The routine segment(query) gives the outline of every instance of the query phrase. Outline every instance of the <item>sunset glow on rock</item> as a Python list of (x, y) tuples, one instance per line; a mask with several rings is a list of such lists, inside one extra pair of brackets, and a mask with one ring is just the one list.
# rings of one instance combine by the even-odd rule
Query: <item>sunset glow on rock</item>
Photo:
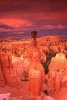
[(10, 99), (11, 100), (42, 100), (40, 99), (47, 100), (67, 100), (67, 0), (0, 0), (0, 100), (6, 100)]

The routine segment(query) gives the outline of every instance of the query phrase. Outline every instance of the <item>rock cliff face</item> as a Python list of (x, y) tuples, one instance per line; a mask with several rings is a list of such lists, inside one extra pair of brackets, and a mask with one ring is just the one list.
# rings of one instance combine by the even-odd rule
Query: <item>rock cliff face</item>
[[(48, 80), (48, 84), (50, 92), (50, 95), (54, 95), (58, 97), (58, 95), (61, 95), (59, 93), (64, 89), (62, 88), (66, 88), (67, 84), (67, 72), (66, 74), (67, 66), (66, 68), (67, 58), (66, 59), (65, 54), (61, 52), (61, 53), (56, 54), (56, 56), (51, 59), (51, 62), (49, 66), (49, 75), (48, 73), (49, 77)], [(66, 96), (65, 98), (66, 98), (67, 98)], [(65, 100), (67, 100), (65, 99), (63, 99)], [(63, 94), (64, 96), (64, 93)], [(59, 100), (59, 99), (58, 98), (58, 100)], [(62, 99), (61, 98), (61, 100), (62, 100)]]
[[(62, 41), (62, 39), (58, 36), (42, 36), (44, 37), (37, 38), (37, 45), (40, 50), (41, 54), (41, 59), (40, 59), (42, 63), (44, 68), (48, 68), (49, 70), (49, 72), (45, 75), (49, 76), (45, 79), (47, 79), (47, 83), (49, 90), (48, 88), (49, 95), (53, 96), (57, 99), (55, 100), (62, 100), (64, 99), (60, 99), (61, 95), (66, 96), (65, 94), (66, 94), (67, 86), (67, 57), (66, 59), (67, 55), (67, 43), (66, 41)], [(18, 76), (13, 76), (13, 72), (15, 74), (13, 69), (12, 60), (11, 62), (12, 56), (16, 56), (14, 57), (19, 58), (22, 56), (23, 63), (25, 61), (26, 65), (25, 65), (22, 67), (28, 68), (28, 67), (30, 63), (30, 58), (29, 60), (30, 55), (28, 54), (28, 50), (31, 50), (32, 53), (32, 49), (30, 49), (30, 44), (29, 46), (31, 39), (28, 40), (13, 40), (9, 41), (9, 40), (6, 41), (4, 40), (0, 42), (0, 86), (4, 86), (5, 84), (8, 85), (13, 86), (17, 85), (18, 86), (19, 81), (17, 77)], [(25, 69), (26, 72), (29, 69)], [(29, 74), (27, 73), (26, 73), (27, 75)], [(28, 65), (27, 63), (28, 61)], [(63, 92), (64, 90), (64, 94)], [(67, 97), (64, 97), (66, 98), (67, 98)], [(8, 59), (9, 58), (11, 59)]]
[(53, 42), (58, 42), (62, 40), (59, 36), (52, 36), (48, 35), (50, 36), (43, 36), (37, 39), (38, 41), (42, 41), (39, 43), (50, 42), (48, 41)]
[[(40, 47), (40, 48), (47, 50), (50, 48), (50, 49), (54, 49), (55, 51), (55, 48), (57, 52), (59, 45), (59, 44), (62, 45), (59, 43), (62, 43), (62, 39), (58, 36), (44, 36), (42, 37), (37, 39), (38, 43), (38, 44)], [(42, 47), (43, 47), (44, 48), (42, 48)]]

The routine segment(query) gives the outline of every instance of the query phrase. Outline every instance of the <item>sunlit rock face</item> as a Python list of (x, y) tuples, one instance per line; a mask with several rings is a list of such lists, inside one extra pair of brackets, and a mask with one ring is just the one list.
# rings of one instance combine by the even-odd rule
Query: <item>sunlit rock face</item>
[[(45, 76), (44, 69), (41, 63), (40, 64), (40, 59), (41, 55), (39, 49), (39, 47), (38, 49), (36, 42), (37, 44), (36, 40), (33, 40), (30, 44), (30, 48), (29, 53), (31, 60), (31, 62), (29, 68), (29, 88), (30, 96), (30, 100), (35, 100), (33, 99), (38, 100), (36, 99), (39, 95), (40, 96), (42, 88), (43, 88), (43, 86), (45, 79), (44, 81)], [(30, 52), (30, 50), (31, 50), (31, 51)]]
[(49, 66), (49, 70), (53, 69), (51, 70), (57, 70), (64, 69), (65, 64), (66, 60), (65, 54), (61, 52), (62, 53), (57, 53), (56, 56), (51, 59), (51, 64)]
[(5, 84), (2, 72), (1, 68), (1, 64), (0, 67), (0, 86), (4, 86)]
[(15, 85), (13, 86), (17, 85), (17, 80), (15, 76), (13, 79), (13, 75), (14, 73), (12, 63), (11, 56), (6, 53), (8, 52), (1, 54), (1, 69), (4, 81), (4, 83), (9, 84), (7, 85), (12, 86)]
[(49, 36), (41, 36), (43, 37), (36, 39), (44, 43), (44, 42), (48, 42), (46, 41), (50, 42), (54, 41), (55, 42), (61, 41), (61, 38), (58, 36), (53, 36), (47, 35)]
[(67, 100), (67, 76), (64, 76), (62, 82), (62, 87), (60, 93), (58, 93), (57, 98), (57, 100)]
[(64, 66), (65, 72), (64, 74), (66, 77), (67, 73), (67, 61), (66, 59)]
[(20, 79), (23, 73), (23, 66), (24, 68), (23, 62), (20, 57), (12, 57), (12, 62), (15, 74), (15, 76), (19, 77)]
[[(18, 89), (19, 91), (19, 95), (17, 96), (19, 96), (21, 92), (21, 96), (23, 94), (25, 94), (25, 98), (27, 95), (27, 90), (28, 86), (27, 82), (24, 82), (24, 84), (22, 80), (22, 82), (23, 86), (20, 85), (22, 88), (17, 89), (17, 92), (15, 89), (13, 90), (11, 86), (13, 86), (13, 88), (15, 88), (15, 86), (18, 86), (19, 82), (18, 82), (19, 80), (16, 75), (15, 72), (14, 68), (15, 62), (12, 63), (13, 50), (14, 51), (20, 51), (22, 55), (21, 56), (23, 57), (21, 57), (24, 63), (23, 68), (23, 72), (25, 68), (25, 72), (26, 71), (30, 70), (27, 68), (29, 68), (29, 64), (34, 65), (31, 62), (32, 60), (32, 54), (34, 56), (34, 60), (36, 59), (35, 55), (37, 55), (37, 53), (36, 52), (32, 52), (34, 50), (40, 52), (38, 53), (42, 53), (37, 57), (40, 57), (42, 61), (46, 62), (47, 58), (47, 53), (48, 51), (48, 55), (51, 56), (51, 61), (49, 66), (48, 64), (49, 72), (48, 74), (47, 72), (47, 78), (45, 79), (49, 80), (47, 82), (47, 88), (44, 89), (47, 89), (49, 94), (51, 97), (55, 97), (56, 99), (57, 100), (65, 100), (63, 99), (67, 100), (67, 95), (66, 97), (67, 93), (67, 58), (64, 57), (67, 56), (67, 42), (65, 41), (61, 41), (63, 40), (59, 37), (53, 36), (42, 36), (44, 37), (37, 38), (37, 42), (38, 46), (37, 49), (31, 49), (30, 45), (29, 44), (31, 39), (23, 40), (10, 40), (10, 38), (6, 40), (2, 40), (0, 44), (0, 93), (6, 93), (4, 92), (10, 90), (11, 93), (13, 93), (13, 95), (17, 95), (18, 93)], [(8, 56), (3, 54), (5, 53), (4, 52), (5, 48), (7, 52), (7, 53), (10, 57), (9, 56), (10, 60), (8, 62)], [(51, 49), (56, 55), (57, 56), (50, 55)], [(20, 69), (16, 72), (18, 72), (19, 79), (21, 77), (20, 72), (21, 70)], [(37, 64), (39, 70), (39, 68), (40, 68), (37, 62), (38, 59), (37, 59), (34, 64), (36, 66)], [(39, 79), (37, 84), (39, 84), (38, 89), (40, 86), (41, 79)], [(65, 55), (61, 53), (60, 55), (59, 50), (60, 48), (60, 52), (61, 51), (65, 53)], [(19, 65), (21, 66), (21, 61), (20, 59), (19, 61), (20, 63), (19, 63), (18, 67), (20, 68)], [(10, 66), (11, 66), (9, 71), (9, 67), (7, 68), (8, 64)], [(36, 71), (36, 74), (40, 72), (38, 71)], [(8, 84), (11, 87), (9, 88), (8, 89)], [(28, 59), (28, 58), (31, 58), (31, 59), (29, 59), (29, 62)], [(40, 77), (40, 73), (38, 76)], [(1, 56), (3, 55), (6, 57)], [(26, 92), (22, 91), (25, 90)], [(33, 86), (34, 85), (30, 86), (33, 87)], [(4, 88), (2, 87), (3, 85), (4, 87)], [(37, 90), (40, 91), (40, 90), (41, 89)], [(27, 52), (30, 51), (31, 51), (31, 52)], [(25, 57), (26, 55), (27, 57)], [(4, 60), (5, 58), (5, 62)], [(12, 65), (13, 63), (14, 65)], [(2, 92), (1, 90), (2, 88)], [(39, 98), (37, 99), (39, 100)], [(18, 54), (19, 56), (19, 53)], [(5, 88), (5, 91), (4, 90)]]
[[(49, 66), (49, 76), (48, 83), (50, 91), (51, 96), (52, 95), (56, 94), (55, 95), (57, 94), (62, 90), (63, 84), (67, 84), (65, 83), (63, 81), (65, 76), (65, 82), (67, 81), (67, 77), (66, 79), (67, 75), (66, 70), (67, 69), (66, 66), (67, 62), (66, 64), (67, 60), (64, 53), (60, 52), (61, 53), (56, 54), (56, 56), (51, 59), (51, 62)], [(66, 87), (66, 86), (65, 85), (65, 87)]]

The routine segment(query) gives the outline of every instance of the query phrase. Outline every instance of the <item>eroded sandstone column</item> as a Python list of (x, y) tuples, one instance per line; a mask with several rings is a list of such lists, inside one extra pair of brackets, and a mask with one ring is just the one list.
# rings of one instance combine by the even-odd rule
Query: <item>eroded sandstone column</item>
[(31, 62), (29, 68), (29, 90), (30, 96), (30, 100), (38, 100), (36, 98), (41, 95), (41, 92), (43, 88), (43, 86), (45, 79), (45, 72), (43, 67), (41, 63), (40, 62), (40, 57), (41, 57), (39, 49), (37, 46), (36, 35), (37, 37), (36, 33), (37, 34), (34, 30), (31, 34), (32, 34), (32, 37), (33, 39), (30, 44), (30, 49), (29, 53), (31, 60)]

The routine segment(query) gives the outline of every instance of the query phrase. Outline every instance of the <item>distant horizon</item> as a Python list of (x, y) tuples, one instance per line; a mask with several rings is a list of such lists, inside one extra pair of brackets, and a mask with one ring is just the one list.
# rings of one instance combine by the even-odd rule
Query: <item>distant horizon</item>
[[(0, 38), (9, 38), (10, 37), (14, 39), (26, 39), (31, 38), (31, 36), (30, 32), (23, 34), (24, 33), (18, 34), (20, 33), (15, 33), (3, 32), (4, 33), (0, 33)], [(60, 36), (62, 39), (67, 40), (67, 34), (65, 33), (55, 33), (57, 34), (51, 33), (46, 32), (48, 33), (43, 33), (39, 32), (41, 33), (38, 32), (38, 37), (37, 35), (38, 38), (44, 36)]]

